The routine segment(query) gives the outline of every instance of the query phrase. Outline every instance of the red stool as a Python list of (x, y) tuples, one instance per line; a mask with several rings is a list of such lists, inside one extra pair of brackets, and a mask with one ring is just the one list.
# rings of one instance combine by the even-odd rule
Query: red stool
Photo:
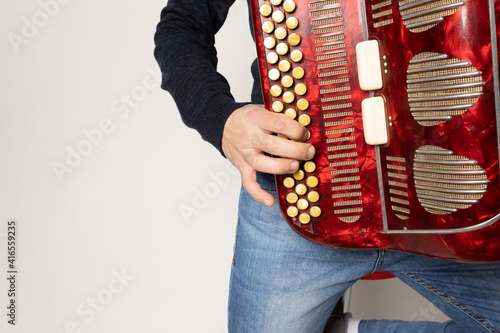
[(362, 278), (362, 280), (381, 280), (386, 279), (395, 278), (395, 277), (392, 273), (385, 271), (376, 271), (378, 272), (371, 273)]

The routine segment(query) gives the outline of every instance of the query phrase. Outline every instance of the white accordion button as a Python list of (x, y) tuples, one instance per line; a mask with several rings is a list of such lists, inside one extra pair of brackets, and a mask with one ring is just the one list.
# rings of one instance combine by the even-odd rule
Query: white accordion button
[(368, 145), (384, 145), (388, 143), (388, 125), (385, 110), (385, 104), (382, 97), (378, 96), (378, 97), (369, 98), (362, 100), (362, 114), (364, 133), (365, 140)]
[(356, 55), (359, 81), (361, 89), (366, 91), (375, 90), (382, 88), (382, 70), (380, 60), (380, 54), (378, 41), (373, 40), (360, 42), (356, 46)]

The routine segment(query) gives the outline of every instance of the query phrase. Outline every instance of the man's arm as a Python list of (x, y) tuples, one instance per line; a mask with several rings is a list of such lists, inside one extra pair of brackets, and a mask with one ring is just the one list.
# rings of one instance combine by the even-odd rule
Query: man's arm
[(155, 36), (155, 56), (160, 66), (163, 75), (162, 88), (170, 92), (176, 103), (185, 124), (199, 132), (203, 139), (211, 143), (222, 153), (221, 141), (224, 125), (230, 114), (245, 103), (236, 103), (230, 92), (229, 84), (223, 76), (217, 72), (217, 55), (215, 47), (215, 35), (225, 21), (228, 11), (234, 0), (169, 0), (167, 5), (162, 12)]
[[(236, 103), (230, 92), (229, 86), (224, 77), (217, 72), (217, 59), (215, 45), (215, 34), (221, 27), (226, 17), (229, 6), (235, 1), (227, 0), (169, 0), (167, 7), (163, 10), (155, 38), (156, 47), (155, 56), (162, 70), (163, 76), (162, 87), (170, 92), (176, 102), (184, 122), (199, 132), (203, 138), (211, 143), (231, 161), (240, 171), (243, 185), (254, 199), (268, 206), (273, 206), (274, 197), (260, 188), (256, 181), (256, 171), (275, 174), (292, 173), (298, 169), (300, 160), (310, 159), (314, 154), (314, 148), (310, 145), (302, 142), (306, 137), (306, 128), (284, 115), (270, 112), (261, 106)], [(289, 140), (278, 137), (273, 134), (281, 134), (293, 140)], [(220, 6), (224, 3), (228, 3), (227, 8)], [(267, 154), (271, 154), (282, 158), (271, 157)]]

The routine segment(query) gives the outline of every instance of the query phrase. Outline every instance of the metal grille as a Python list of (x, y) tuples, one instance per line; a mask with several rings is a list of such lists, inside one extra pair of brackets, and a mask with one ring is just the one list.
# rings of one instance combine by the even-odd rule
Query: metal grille
[(389, 180), (389, 189), (391, 205), (392, 210), (398, 218), (405, 220), (409, 219), (410, 213), (408, 197), (409, 197), (408, 191), (408, 187), (406, 182), (408, 177), (407, 175), (406, 160), (401, 157), (387, 156), (387, 169), (392, 171), (387, 172)]
[(482, 93), (484, 84), (480, 72), (470, 63), (457, 58), (449, 58), (448, 55), (428, 52), (422, 52), (411, 59), (408, 69), (407, 82), (408, 99), (411, 112), (415, 120), (424, 126), (434, 126), (446, 122), (454, 116), (461, 115), (472, 107)]
[(323, 111), (328, 111), (323, 114), (325, 132), (330, 171), (332, 188), (331, 197), (333, 201), (334, 212), (340, 220), (346, 223), (353, 223), (359, 219), (363, 210), (361, 198), (359, 168), (360, 164), (356, 151), (356, 137), (351, 134), (355, 131), (354, 122), (354, 110), (351, 101), (351, 88), (349, 84), (349, 70), (345, 37), (345, 27), (343, 23), (343, 13), (341, 7), (335, 7), (339, 3), (335, 1), (314, 1), (309, 4), (313, 27), (312, 35), (315, 46), (318, 74), (321, 86), (320, 93), (321, 106)]
[(488, 182), (486, 172), (479, 166), (475, 160), (471, 160), (461, 155), (456, 155), (451, 151), (438, 147), (437, 146), (423, 146), (417, 150), (414, 159), (414, 172), (415, 186), (418, 199), (424, 208), (430, 213), (440, 215), (444, 215), (456, 212), (460, 209), (467, 209), (480, 200), (486, 192)]
[(435, 26), (444, 20), (444, 17), (452, 15), (457, 11), (459, 7), (465, 5), (465, 1), (455, 0), (404, 0), (399, 2), (399, 8), (404, 24), (411, 32), (417, 33), (425, 31)]
[(371, 0), (371, 9), (373, 24), (375, 28), (379, 27), (389, 25), (393, 23), (393, 11), (391, 7), (393, 1), (389, 0), (382, 1), (376, 0)]

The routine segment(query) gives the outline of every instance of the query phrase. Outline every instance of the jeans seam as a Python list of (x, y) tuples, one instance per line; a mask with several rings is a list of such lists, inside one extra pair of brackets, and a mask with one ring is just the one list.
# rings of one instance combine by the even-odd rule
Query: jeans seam
[(383, 261), (385, 258), (385, 254), (386, 254), (385, 250), (378, 250), (377, 258), (375, 264), (375, 266), (371, 273), (377, 272), (380, 268), (382, 265)]
[(443, 291), (439, 290), (438, 288), (433, 285), (426, 282), (421, 278), (415, 274), (403, 273), (406, 276), (429, 291), (433, 293), (446, 302), (452, 305), (461, 311), (474, 320), (490, 332), (495, 333), (500, 333), (500, 331), (493, 326), (484, 318), (471, 310), (464, 304), (455, 300)]

